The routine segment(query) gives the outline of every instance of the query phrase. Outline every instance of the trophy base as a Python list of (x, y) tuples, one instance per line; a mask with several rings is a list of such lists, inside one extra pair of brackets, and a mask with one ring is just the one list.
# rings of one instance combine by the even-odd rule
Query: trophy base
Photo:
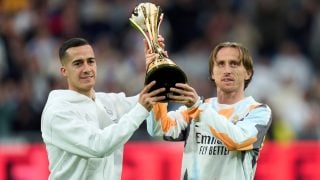
[(156, 81), (156, 84), (152, 87), (150, 91), (164, 87), (166, 89), (165, 92), (159, 94), (159, 96), (166, 96), (166, 99), (162, 102), (166, 102), (170, 100), (169, 95), (173, 93), (171, 91), (170, 93), (170, 88), (175, 86), (176, 83), (187, 83), (187, 79), (186, 75), (178, 66), (171, 64), (163, 64), (152, 68), (151, 70), (147, 72), (145, 80), (145, 85), (148, 84), (154, 80)]

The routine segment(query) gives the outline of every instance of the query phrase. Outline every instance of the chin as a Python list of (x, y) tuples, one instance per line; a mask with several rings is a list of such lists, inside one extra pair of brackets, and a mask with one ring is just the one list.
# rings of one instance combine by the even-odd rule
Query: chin
[(85, 87), (88, 89), (93, 89), (94, 88), (94, 84), (91, 84)]
[(231, 87), (222, 87), (221, 90), (226, 93), (231, 93), (237, 90), (235, 89), (237, 88)]
[(81, 87), (83, 89), (88, 91), (92, 89), (93, 89), (95, 84), (93, 84), (89, 83), (91, 84), (86, 84)]

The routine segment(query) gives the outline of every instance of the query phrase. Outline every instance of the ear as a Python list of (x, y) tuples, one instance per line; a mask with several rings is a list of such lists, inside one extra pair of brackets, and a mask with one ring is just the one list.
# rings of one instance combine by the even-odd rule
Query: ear
[(66, 66), (61, 66), (60, 68), (60, 72), (62, 76), (66, 77), (67, 75), (67, 71), (65, 67)]
[(214, 81), (215, 79), (214, 78), (214, 74), (212, 73), (210, 77), (211, 78), (209, 79)]
[(249, 80), (252, 75), (252, 71), (246, 71), (246, 73), (245, 80)]

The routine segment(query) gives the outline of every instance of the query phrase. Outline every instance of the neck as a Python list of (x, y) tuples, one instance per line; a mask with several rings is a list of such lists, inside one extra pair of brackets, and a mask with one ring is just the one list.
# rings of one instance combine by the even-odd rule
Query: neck
[(68, 89), (73, 90), (88, 97), (94, 101), (95, 99), (95, 93), (94, 89), (88, 90), (90, 91), (85, 91), (75, 90), (71, 88)]
[(89, 92), (83, 93), (83, 94), (87, 96), (94, 101), (95, 99), (95, 92), (92, 88)]
[(223, 92), (218, 90), (217, 93), (218, 102), (221, 104), (234, 104), (245, 98), (244, 93), (243, 91), (239, 92), (233, 92), (227, 93), (229, 92)]

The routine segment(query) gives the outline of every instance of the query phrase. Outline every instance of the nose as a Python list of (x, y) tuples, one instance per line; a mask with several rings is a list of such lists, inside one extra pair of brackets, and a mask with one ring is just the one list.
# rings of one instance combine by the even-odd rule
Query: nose
[(230, 65), (226, 64), (228, 65), (225, 65), (223, 70), (224, 74), (230, 74), (232, 70), (231, 71), (232, 67), (231, 69)]
[(86, 62), (85, 61), (83, 68), (83, 72), (88, 73), (86, 72), (90, 72), (92, 68), (90, 65), (91, 64), (89, 64)]

